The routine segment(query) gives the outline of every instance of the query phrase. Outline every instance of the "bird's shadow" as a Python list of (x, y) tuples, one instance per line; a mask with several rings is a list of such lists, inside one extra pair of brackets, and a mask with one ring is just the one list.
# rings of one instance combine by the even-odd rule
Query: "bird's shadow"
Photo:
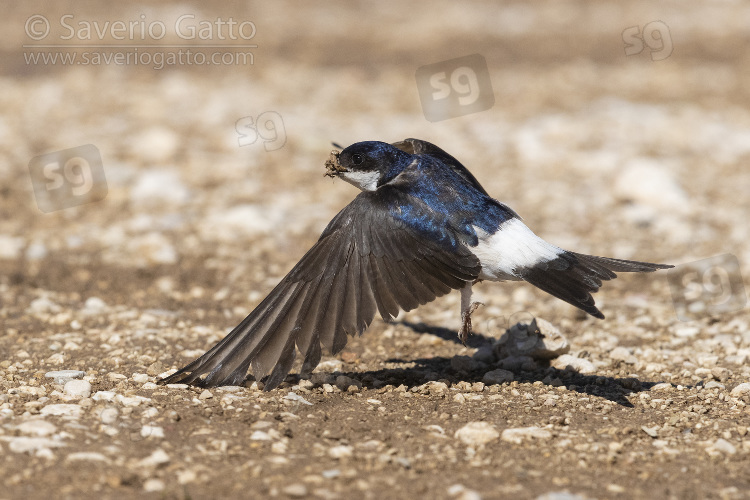
[[(563, 386), (582, 395), (601, 397), (624, 407), (634, 408), (627, 397), (631, 394), (651, 389), (657, 382), (646, 382), (630, 377), (622, 378), (594, 375), (586, 375), (570, 370), (562, 370), (549, 366), (540, 366), (534, 370), (514, 370), (514, 380), (524, 384), (538, 382), (550, 386)], [(386, 361), (390, 363), (403, 363), (417, 366), (345, 373), (345, 375), (354, 376), (362, 381), (364, 387), (375, 389), (387, 384), (396, 386), (405, 385), (408, 390), (432, 380), (445, 380), (453, 384), (463, 381), (470, 383), (481, 382), (486, 372), (495, 368), (490, 365), (480, 366), (472, 371), (460, 371), (453, 368), (449, 357), (430, 357), (432, 358), (404, 359), (393, 358)], [(420, 334), (428, 333), (450, 341), (460, 343), (455, 331), (445, 328), (418, 323), (400, 322), (405, 326)], [(474, 332), (465, 345), (474, 348), (491, 345), (497, 339)]]

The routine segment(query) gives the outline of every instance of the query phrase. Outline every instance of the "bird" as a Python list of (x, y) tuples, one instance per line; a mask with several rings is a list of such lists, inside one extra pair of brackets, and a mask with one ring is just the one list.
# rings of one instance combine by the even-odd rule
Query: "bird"
[(451, 155), (430, 142), (411, 138), (395, 143), (366, 140), (332, 152), (325, 164), (326, 176), (340, 178), (362, 191), (330, 221), (315, 244), (252, 312), (210, 350), (174, 373), (158, 381), (162, 384), (183, 383), (204, 387), (244, 384), (251, 368), (255, 380), (264, 380), (264, 391), (272, 390), (285, 380), (299, 352), (302, 357), (301, 375), (310, 374), (320, 361), (323, 347), (332, 354), (342, 351), (349, 337), (363, 334), (378, 312), (385, 321), (393, 321), (401, 310), (408, 311), (458, 289), (461, 295), (461, 328), (457, 335), (464, 343), (471, 331), (471, 315), (480, 303), (472, 302), (472, 286), (481, 281), (524, 281), (600, 319), (605, 319), (591, 295), (619, 272), (650, 272), (674, 266), (586, 255), (562, 249), (537, 236), (510, 207), (491, 197), (469, 170)]

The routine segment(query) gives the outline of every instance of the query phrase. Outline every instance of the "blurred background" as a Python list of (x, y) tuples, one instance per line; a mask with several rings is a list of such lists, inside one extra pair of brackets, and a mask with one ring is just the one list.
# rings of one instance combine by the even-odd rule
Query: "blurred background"
[[(283, 255), (313, 242), (326, 222), (356, 194), (350, 185), (322, 178), (322, 166), (333, 141), (344, 145), (363, 140), (395, 141), (411, 136), (435, 142), (464, 162), (495, 197), (513, 206), (534, 230), (559, 245), (584, 252), (678, 263), (729, 252), (748, 262), (748, 232), (750, 127), (747, 34), (750, 7), (741, 3), (637, 3), (558, 1), (534, 4), (477, 2), (467, 6), (454, 4), (330, 3), (324, 8), (286, 3), (230, 3), (219, 6), (171, 2), (106, 5), (95, 3), (10, 3), (3, 15), (0, 144), (0, 264), (5, 284), (14, 273), (55, 288), (44, 276), (58, 276), (44, 263), (55, 261), (55, 267), (81, 262), (126, 268), (181, 264), (207, 253), (217, 258), (202, 265), (222, 268), (222, 280), (252, 264), (242, 253), (265, 251)], [(428, 121), (432, 96), (441, 89), (414, 77), (420, 67), (436, 73), (447, 63), (442, 80), (448, 100), (470, 94), (472, 81), (459, 74), (450, 82), (451, 60), (479, 53), (487, 66), (470, 70), (488, 78), (478, 111), (456, 109), (435, 121)], [(99, 153), (89, 187), (76, 147), (92, 144)], [(46, 157), (48, 169), (31, 158), (64, 150), (62, 158)]]

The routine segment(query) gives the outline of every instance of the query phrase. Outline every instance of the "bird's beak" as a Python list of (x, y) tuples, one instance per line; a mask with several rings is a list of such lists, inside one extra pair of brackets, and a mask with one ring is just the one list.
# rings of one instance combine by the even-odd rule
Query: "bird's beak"
[(346, 168), (339, 164), (339, 159), (340, 151), (336, 150), (332, 150), (328, 160), (325, 163), (326, 171), (325, 176), (332, 177), (336, 177), (341, 173), (347, 171)]

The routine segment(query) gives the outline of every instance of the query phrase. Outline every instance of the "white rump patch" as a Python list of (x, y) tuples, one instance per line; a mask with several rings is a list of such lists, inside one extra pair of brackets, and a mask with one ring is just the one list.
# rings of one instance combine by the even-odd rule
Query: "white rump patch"
[(480, 241), (476, 247), (467, 247), (479, 258), (482, 268), (479, 278), (493, 281), (512, 280), (520, 279), (513, 274), (514, 269), (531, 267), (539, 263), (552, 260), (565, 251), (547, 242), (535, 234), (520, 220), (514, 218), (501, 224), (497, 232), (491, 235), (480, 228), (473, 226)]
[(342, 179), (351, 184), (364, 191), (375, 191), (377, 188), (377, 184), (380, 178), (380, 171), (346, 171), (339, 174)]

